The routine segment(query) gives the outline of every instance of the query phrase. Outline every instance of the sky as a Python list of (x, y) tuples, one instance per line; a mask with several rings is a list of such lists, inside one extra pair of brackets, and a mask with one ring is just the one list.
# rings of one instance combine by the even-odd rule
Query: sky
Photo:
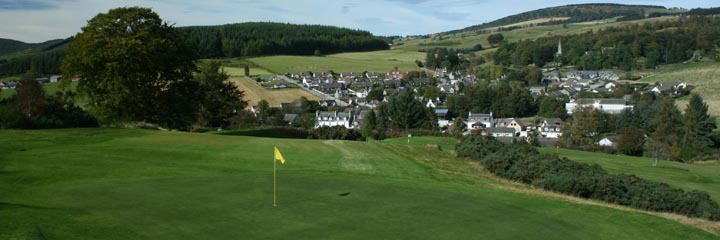
[[(29, 42), (41, 42), (52, 39), (66, 38), (76, 34), (87, 21), (99, 13), (118, 7), (137, 6), (152, 8), (164, 20), (177, 26), (216, 25), (254, 21), (305, 24), (319, 24), (365, 30), (377, 35), (387, 36), (394, 35), (421, 35), (459, 29), (469, 26), (491, 21), (507, 16), (537, 9), (570, 4), (591, 3), (596, 1), (543, 0), (524, 1), (510, 0), (265, 0), (0, 0), (0, 38), (6, 38)], [(658, 0), (627, 0), (623, 1), (605, 0), (604, 3), (613, 3), (651, 5), (686, 8), (709, 7), (719, 7), (720, 3), (716, 0), (694, 0), (690, 1)]]

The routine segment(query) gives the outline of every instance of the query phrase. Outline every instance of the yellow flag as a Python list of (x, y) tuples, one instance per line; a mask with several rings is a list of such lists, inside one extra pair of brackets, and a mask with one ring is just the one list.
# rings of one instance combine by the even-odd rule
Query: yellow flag
[(278, 160), (282, 163), (280, 164), (284, 164), (285, 160), (282, 155), (278, 148), (276, 146), (274, 149), (274, 159), (276, 160)]

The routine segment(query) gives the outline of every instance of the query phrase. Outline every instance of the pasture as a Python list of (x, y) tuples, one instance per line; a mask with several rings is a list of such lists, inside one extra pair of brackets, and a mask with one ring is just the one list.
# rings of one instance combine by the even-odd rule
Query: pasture
[(304, 96), (305, 97), (311, 100), (318, 100), (320, 98), (300, 88), (276, 89), (267, 89), (259, 85), (254, 81), (244, 77), (233, 77), (228, 80), (233, 83), (241, 90), (245, 93), (243, 99), (248, 101), (248, 106), (256, 105), (259, 101), (264, 99), (269, 102), (270, 106), (278, 106), (282, 103), (287, 102), (291, 102)]
[[(657, 82), (687, 82), (696, 87), (691, 92), (698, 94), (705, 100), (708, 105), (710, 114), (714, 116), (720, 116), (720, 63), (709, 61), (704, 61), (697, 63), (686, 63), (663, 66), (658, 71), (650, 72), (648, 77), (643, 78), (641, 81), (653, 84)], [(681, 111), (684, 111), (689, 100), (689, 98), (677, 100), (677, 104)]]
[[(499, 180), (471, 162), (453, 157), (449, 153), (417, 145), (387, 141), (359, 142), (264, 138), (127, 129), (66, 129), (27, 131), (0, 131), (0, 220), (0, 239), (236, 239), (281, 238), (304, 239), (528, 239), (719, 239), (716, 235), (654, 215), (587, 204), (550, 195), (532, 194), (533, 189)], [(287, 162), (278, 166), (278, 207), (272, 208), (272, 146), (280, 148)], [(418, 138), (418, 141), (433, 142), (428, 138)]]
[(332, 70), (337, 73), (346, 72), (361, 72), (365, 71), (382, 73), (387, 72), (396, 66), (402, 71), (420, 70), (415, 64), (415, 60), (425, 61), (425, 54), (414, 51), (392, 50), (385, 51), (359, 52), (334, 54), (323, 56), (287, 56), (285, 55), (277, 56), (257, 57), (246, 60), (273, 73), (280, 74), (302, 72), (327, 72)]

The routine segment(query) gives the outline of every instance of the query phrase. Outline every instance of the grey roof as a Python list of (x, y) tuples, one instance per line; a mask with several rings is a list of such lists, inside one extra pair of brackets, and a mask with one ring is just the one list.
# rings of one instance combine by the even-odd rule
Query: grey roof
[(513, 134), (515, 133), (515, 129), (513, 128), (506, 128), (502, 127), (504, 128), (488, 128), (487, 131), (488, 132), (492, 134), (493, 133), (509, 133)]
[(447, 114), (449, 110), (447, 109), (435, 109), (435, 112), (436, 116), (443, 116), (447, 115)]
[(297, 120), (298, 116), (297, 114), (285, 114), (283, 118), (284, 121), (288, 122), (292, 122), (296, 120)]
[(579, 99), (575, 102), (578, 104), (594, 104), (597, 102), (599, 102), (599, 104), (604, 104), (604, 105), (608, 104), (623, 105), (624, 105), (628, 102), (624, 99)]
[(619, 138), (619, 136), (606, 136), (608, 137), (604, 137), (606, 138), (612, 142), (616, 142)]
[(334, 117), (336, 116), (336, 112), (332, 111), (320, 111), (318, 115), (320, 117)]
[(562, 124), (562, 120), (559, 118), (546, 118), (548, 119), (543, 120), (549, 124), (547, 125), (558, 125), (558, 126)]

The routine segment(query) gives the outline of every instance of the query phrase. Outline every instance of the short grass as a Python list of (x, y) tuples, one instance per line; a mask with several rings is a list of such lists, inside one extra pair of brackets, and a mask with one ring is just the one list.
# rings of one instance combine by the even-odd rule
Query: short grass
[(415, 60), (425, 61), (425, 54), (415, 51), (393, 50), (387, 50), (385, 51), (359, 52), (334, 54), (325, 56), (274, 56), (251, 58), (247, 60), (273, 73), (280, 74), (302, 72), (327, 72), (332, 70), (337, 73), (344, 72), (360, 72), (364, 71), (377, 72), (387, 72), (396, 66), (402, 71), (420, 70), (415, 64)]
[(688, 164), (666, 161), (660, 161), (658, 165), (654, 167), (652, 165), (652, 159), (648, 158), (606, 154), (565, 149), (545, 148), (539, 150), (546, 153), (558, 153), (559, 156), (568, 158), (577, 161), (590, 164), (597, 164), (611, 173), (616, 173), (633, 174), (646, 179), (654, 181), (667, 183), (672, 186), (681, 188), (685, 190), (699, 190), (708, 192), (715, 201), (720, 202), (720, 163), (696, 164)]
[(299, 88), (269, 90), (259, 85), (252, 80), (242, 77), (233, 77), (228, 80), (232, 82), (240, 89), (245, 92), (244, 100), (248, 100), (248, 106), (256, 105), (261, 100), (267, 100), (271, 106), (278, 106), (282, 103), (287, 102), (291, 102), (304, 96), (305, 97), (311, 100), (319, 100), (319, 97)]
[[(720, 63), (711, 61), (705, 61), (697, 63), (686, 63), (669, 65), (661, 67), (658, 71), (649, 73), (648, 77), (642, 79), (641, 81), (650, 83), (661, 82), (687, 82), (696, 87), (692, 92), (702, 96), (708, 105), (710, 114), (716, 116), (720, 116)], [(683, 111), (690, 99), (680, 99), (677, 103), (681, 110)]]
[[(417, 146), (387, 142), (356, 142), (279, 139), (119, 129), (68, 129), (64, 130), (0, 131), (0, 220), (0, 239), (357, 239), (718, 239), (718, 236), (656, 216), (570, 202), (555, 198), (514, 192), (496, 186), (503, 183), (469, 162), (439, 151)], [(279, 146), (287, 160), (286, 164), (278, 166), (278, 207), (272, 208), (272, 146)]]

